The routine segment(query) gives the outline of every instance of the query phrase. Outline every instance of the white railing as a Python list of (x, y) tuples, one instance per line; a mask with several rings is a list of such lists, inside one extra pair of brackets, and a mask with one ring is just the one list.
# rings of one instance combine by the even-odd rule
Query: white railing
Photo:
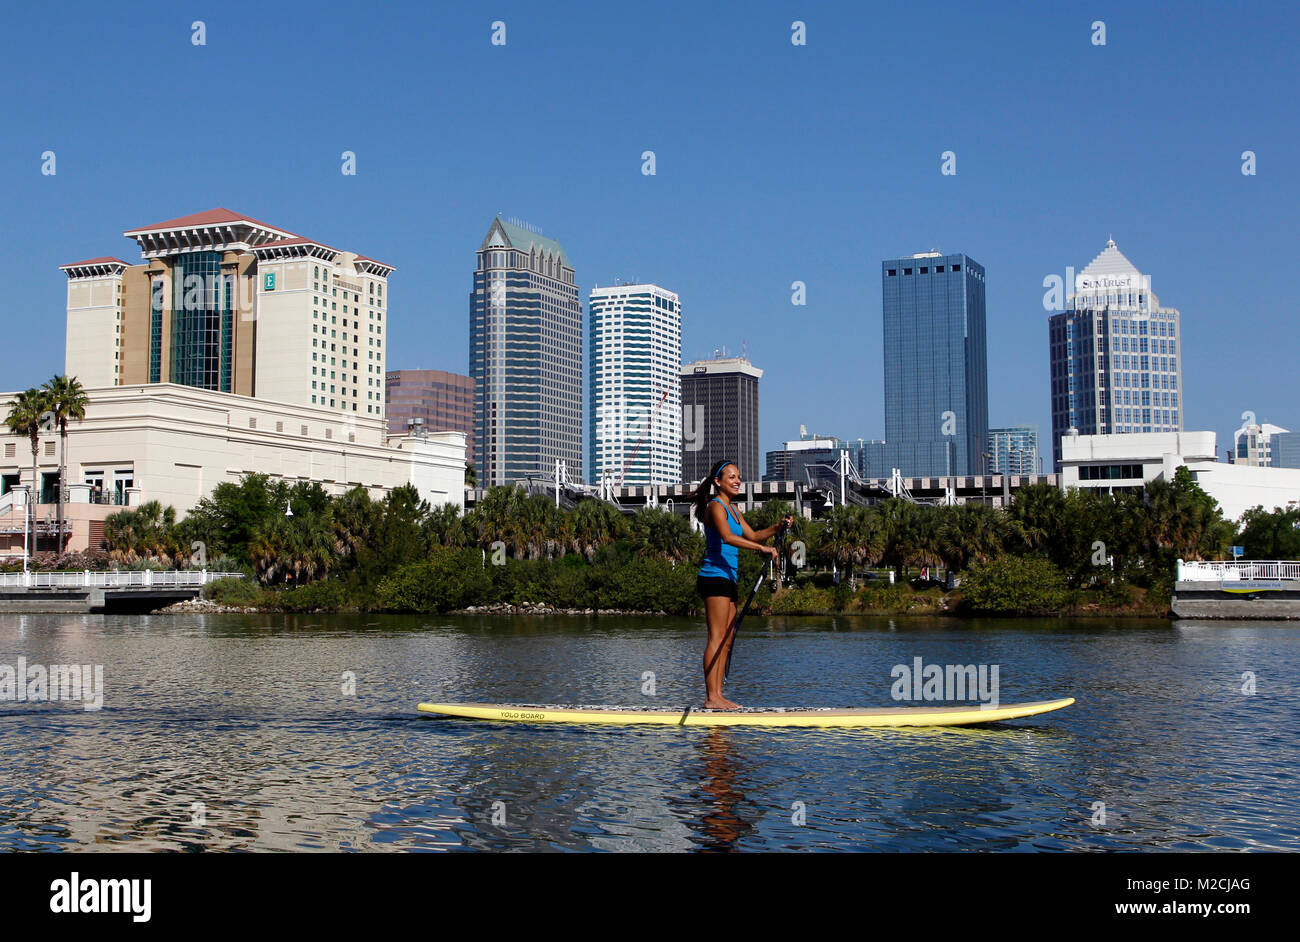
[(210, 572), (206, 570), (166, 571), (141, 570), (136, 571), (82, 571), (43, 572), (37, 571), (0, 573), (0, 588), (107, 588), (112, 589), (135, 588), (197, 588), (219, 579), (228, 578), (243, 578), (243, 574), (235, 572)]
[(1184, 581), (1300, 580), (1300, 561), (1254, 561), (1250, 560), (1185, 562), (1178, 559), (1177, 581)]

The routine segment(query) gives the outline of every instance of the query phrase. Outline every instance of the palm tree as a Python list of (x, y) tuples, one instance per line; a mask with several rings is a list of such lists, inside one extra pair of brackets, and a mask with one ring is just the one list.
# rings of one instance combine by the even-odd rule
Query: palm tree
[(684, 516), (665, 510), (652, 507), (643, 507), (632, 518), (631, 527), (638, 555), (649, 558), (656, 557), (674, 561), (690, 558), (692, 546), (690, 524)]
[(628, 528), (626, 518), (615, 506), (603, 500), (590, 499), (580, 501), (571, 513), (572, 535), (572, 549), (592, 561), (600, 548), (624, 536)]
[(149, 501), (134, 508), (127, 509), (108, 515), (104, 525), (104, 539), (112, 559), (121, 562), (131, 563), (141, 559), (155, 559), (175, 564), (178, 558), (184, 556), (182, 545), (176, 537), (176, 510), (170, 506), (164, 508), (158, 501)]
[(1203, 554), (1214, 555), (1220, 554), (1231, 536), (1216, 502), (1198, 486), (1185, 466), (1179, 466), (1173, 480), (1157, 480), (1146, 483), (1145, 494), (1149, 517), (1148, 546), (1153, 553), (1162, 550), (1185, 559), (1199, 559)]
[(523, 542), (520, 533), (520, 523), (525, 511), (527, 495), (522, 487), (510, 485), (490, 488), (472, 512), (466, 515), (465, 527), (473, 542), (485, 550), (495, 541), (502, 541), (515, 558), (520, 558)]
[(1001, 512), (985, 504), (967, 504), (944, 508), (937, 535), (937, 547), (945, 565), (950, 571), (960, 572), (973, 562), (982, 562), (1000, 553), (1003, 549), (1005, 525)]
[(332, 521), (336, 553), (355, 567), (358, 558), (371, 543), (380, 509), (362, 486), (358, 485), (337, 498), (332, 505)]
[(316, 514), (305, 512), (290, 518), (281, 516), (274, 519), (266, 529), (255, 536), (249, 543), (249, 556), (255, 571), (263, 583), (281, 582), (290, 575), (297, 585), (328, 575), (336, 546), (332, 522)]
[(550, 499), (542, 495), (533, 495), (523, 500), (522, 511), (516, 519), (519, 558), (539, 559), (554, 541), (554, 534), (559, 530), (555, 518), (558, 512)]
[(819, 547), (823, 555), (846, 570), (850, 590), (857, 590), (857, 569), (878, 563), (886, 551), (886, 536), (881, 516), (870, 508), (852, 506), (837, 506), (828, 513), (825, 536)]
[(30, 545), (32, 554), (36, 553), (35, 516), (35, 504), (39, 499), (39, 479), (38, 460), (40, 432), (45, 428), (50, 408), (47, 390), (34, 387), (16, 394), (14, 401), (10, 403), (10, 411), (5, 421), (12, 434), (29, 437), (32, 453), (32, 484), (28, 499), (28, 509), (30, 516)]
[(938, 508), (913, 504), (902, 499), (889, 499), (878, 505), (884, 541), (883, 557), (896, 571), (901, 578), (908, 567), (915, 565), (924, 566), (937, 564), (940, 559), (936, 550), (937, 540)]
[(546, 552), (548, 558), (562, 557), (566, 555), (573, 540), (573, 522), (571, 512), (561, 509), (548, 502), (547, 513), (547, 525)]
[(57, 482), (57, 491), (58, 551), (62, 553), (64, 542), (63, 532), (64, 514), (64, 485), (66, 462), (68, 421), (72, 419), (83, 421), (89, 400), (84, 389), (76, 378), (63, 375), (56, 375), (43, 386), (48, 398), (48, 409), (52, 413), (60, 434), (60, 451)]
[(425, 520), (424, 526), (431, 548), (436, 546), (451, 547), (465, 546), (466, 536), (461, 508), (452, 503), (444, 503), (432, 509)]
[[(845, 506), (833, 506), (826, 515), (824, 535), (819, 546), (820, 553), (827, 560), (842, 567), (852, 558), (855, 522), (850, 508)], [(849, 580), (852, 587), (853, 574), (850, 568)]]
[(1055, 536), (1060, 534), (1063, 523), (1065, 497), (1059, 488), (1046, 482), (1019, 489), (1009, 509), (1010, 515), (1018, 524), (1029, 549), (1041, 551), (1051, 544)]

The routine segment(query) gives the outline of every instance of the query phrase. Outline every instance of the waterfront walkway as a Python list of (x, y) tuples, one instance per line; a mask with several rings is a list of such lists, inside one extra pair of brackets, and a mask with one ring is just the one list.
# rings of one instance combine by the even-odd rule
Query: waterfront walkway
[(0, 573), (0, 612), (100, 612), (113, 609), (150, 610), (197, 596), (204, 585), (223, 578), (244, 578), (241, 573), (200, 570), (164, 571), (141, 570), (83, 571), (36, 571)]
[(1171, 604), (1174, 614), (1182, 618), (1271, 619), (1300, 619), (1300, 561), (1278, 560), (1187, 561), (1177, 561), (1177, 572)]

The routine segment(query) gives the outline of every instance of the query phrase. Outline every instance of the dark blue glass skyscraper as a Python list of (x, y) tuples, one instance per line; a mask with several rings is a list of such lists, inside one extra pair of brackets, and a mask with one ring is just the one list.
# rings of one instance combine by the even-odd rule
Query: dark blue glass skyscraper
[(983, 267), (963, 254), (943, 255), (933, 252), (882, 262), (884, 348), (885, 438), (882, 466), (898, 467), (905, 476), (979, 475), (988, 432), (985, 273)]

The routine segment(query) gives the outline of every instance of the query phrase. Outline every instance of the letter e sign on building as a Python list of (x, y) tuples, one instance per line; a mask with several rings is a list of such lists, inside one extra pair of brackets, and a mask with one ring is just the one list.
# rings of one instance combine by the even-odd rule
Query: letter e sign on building
[(275, 282), (276, 276), (274, 272), (267, 272), (264, 276), (264, 291), (275, 291)]

